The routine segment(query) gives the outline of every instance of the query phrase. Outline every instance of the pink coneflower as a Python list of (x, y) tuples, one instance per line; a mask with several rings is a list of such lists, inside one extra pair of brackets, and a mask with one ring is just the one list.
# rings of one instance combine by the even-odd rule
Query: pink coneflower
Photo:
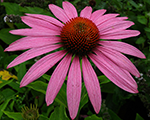
[[(23, 53), (13, 60), (8, 66), (8, 68), (15, 66), (23, 62), (40, 55), (47, 53), (49, 54), (37, 61), (28, 71), (23, 78), (20, 84), (20, 88), (27, 85), (41, 76), (45, 73), (57, 63), (59, 62), (51, 77), (47, 88), (46, 97), (46, 102), (48, 106), (53, 102), (63, 83), (68, 73), (67, 88), (67, 99), (70, 116), (73, 120), (76, 116), (78, 111), (80, 100), (81, 94), (81, 90), (82, 76), (91, 102), (96, 113), (99, 113), (101, 105), (101, 92), (99, 82), (96, 74), (94, 70), (89, 61), (90, 58), (93, 63), (97, 66), (99, 70), (115, 84), (124, 90), (133, 93), (138, 93), (137, 85), (130, 73), (137, 77), (140, 76), (139, 72), (129, 59), (120, 53), (123, 53), (135, 56), (141, 58), (145, 58), (144, 54), (142, 53), (136, 48), (126, 43), (121, 42), (117, 41), (110, 41), (111, 40), (127, 38), (139, 35), (141, 33), (136, 30), (125, 30), (128, 28), (134, 24), (134, 23), (130, 21), (126, 21), (127, 17), (115, 17), (120, 14), (110, 14), (102, 15), (107, 11), (103, 9), (99, 10), (92, 13), (92, 8), (88, 6), (84, 8), (81, 12), (79, 18), (76, 9), (70, 2), (64, 1), (63, 4), (63, 9), (50, 3), (49, 7), (52, 12), (57, 18), (57, 19), (49, 16), (36, 14), (26, 14), (27, 16), (22, 16), (22, 21), (26, 24), (32, 28), (30, 28), (15, 30), (9, 32), (16, 35), (28, 36), (18, 40), (10, 45), (5, 51), (13, 51), (29, 49), (29, 50)], [(101, 39), (109, 39), (109, 41), (100, 40)]]

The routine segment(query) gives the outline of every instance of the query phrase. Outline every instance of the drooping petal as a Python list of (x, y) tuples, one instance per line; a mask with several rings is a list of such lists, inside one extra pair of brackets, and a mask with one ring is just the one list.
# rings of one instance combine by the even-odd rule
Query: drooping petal
[(16, 41), (9, 45), (10, 46), (6, 48), (5, 51), (12, 51), (23, 50), (36, 47), (39, 47), (52, 44), (60, 42), (60, 37), (26, 37), (22, 38)]
[(68, 55), (64, 57), (64, 58), (58, 65), (54, 71), (51, 77), (47, 88), (46, 95), (46, 101), (47, 105), (50, 105), (54, 100), (62, 85), (64, 81), (68, 71), (72, 56), (73, 55), (68, 54)]
[(97, 56), (93, 54), (90, 54), (89, 56), (90, 58), (93, 62), (103, 74), (115, 84), (119, 87), (126, 91), (130, 92), (131, 93), (138, 93), (137, 86), (137, 85), (133, 78), (126, 73), (128, 71), (124, 72), (126, 70), (122, 69), (115, 64), (104, 55), (100, 52), (95, 53), (97, 54)]
[(43, 75), (45, 73), (60, 60), (60, 59), (67, 53), (63, 51), (60, 51), (53, 53), (46, 56), (37, 61), (28, 71), (23, 78), (20, 84), (20, 87), (26, 86), (27, 85)]
[(97, 26), (110, 19), (114, 18), (120, 14), (107, 14), (105, 15), (104, 15), (100, 17), (95, 21), (94, 22)]
[(107, 11), (104, 9), (100, 9), (102, 10), (98, 10), (94, 12), (93, 12), (90, 19), (93, 21), (95, 21)]
[(93, 106), (96, 113), (99, 113), (101, 105), (101, 94), (100, 85), (96, 74), (91, 65), (86, 57), (83, 57), (82, 60), (82, 65), (83, 77), (84, 81), (88, 94), (88, 95)]
[(92, 12), (92, 8), (89, 6), (86, 7), (81, 11), (80, 16), (81, 17), (90, 19)]
[(60, 35), (60, 31), (56, 31), (45, 28), (35, 29), (37, 28), (28, 29), (30, 28), (25, 28), (25, 29), (11, 30), (12, 31), (8, 31), (12, 34), (25, 36), (29, 36), (40, 37), (48, 37), (53, 36)]
[(21, 17), (23, 22), (29, 26), (32, 27), (39, 28), (40, 30), (40, 27), (46, 28), (58, 31), (61, 31), (61, 28), (47, 21), (42, 20), (38, 18), (36, 18), (29, 16), (23, 16)]
[(65, 23), (68, 21), (69, 21), (69, 19), (64, 10), (61, 8), (53, 4), (51, 4), (50, 3), (49, 8), (54, 15), (60, 20)]
[(60, 47), (62, 46), (60, 45), (49, 45), (41, 47), (33, 48), (23, 53), (14, 59), (7, 67), (8, 68), (15, 66), (21, 63), (26, 61), (35, 57), (49, 52), (59, 48)]
[(103, 53), (105, 55), (111, 60), (115, 63), (120, 67), (121, 67), (131, 73), (137, 77), (140, 77), (140, 74), (136, 68), (130, 60), (119, 52), (112, 49), (101, 46), (97, 47), (97, 49)]
[(111, 33), (100, 35), (100, 39), (123, 39), (131, 37), (137, 36), (141, 33), (139, 31), (135, 30), (121, 30), (123, 31), (114, 32), (116, 33)]
[(81, 87), (82, 83), (81, 78), (81, 72), (79, 58), (76, 56), (73, 61), (70, 68), (68, 76), (67, 85), (67, 97), (68, 107), (70, 115), (70, 116), (73, 120), (76, 116), (77, 115), (80, 101), (81, 93)]
[(61, 22), (54, 18), (49, 16), (37, 14), (30, 14), (26, 13), (26, 15), (39, 19), (49, 22), (57, 26), (62, 27), (64, 26)]
[(100, 35), (109, 34), (109, 33), (113, 33), (124, 30), (128, 28), (133, 25), (134, 25), (134, 23), (130, 21), (113, 21), (115, 22), (111, 22), (111, 24), (105, 24), (102, 26), (98, 27), (99, 31), (100, 31)]
[(104, 46), (112, 49), (120, 52), (134, 56), (141, 58), (146, 58), (144, 54), (139, 50), (133, 46), (123, 42), (115, 41), (101, 41), (98, 43)]
[(69, 18), (69, 19), (73, 18), (78, 17), (78, 14), (76, 9), (70, 2), (64, 1), (63, 4), (63, 8), (65, 12)]

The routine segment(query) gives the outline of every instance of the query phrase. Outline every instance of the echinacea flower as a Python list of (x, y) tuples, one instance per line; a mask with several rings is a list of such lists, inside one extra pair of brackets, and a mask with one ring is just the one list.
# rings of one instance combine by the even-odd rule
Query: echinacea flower
[(125, 30), (134, 24), (133, 22), (127, 21), (128, 17), (116, 17), (120, 14), (103, 14), (107, 11), (104, 9), (98, 10), (92, 13), (92, 8), (88, 6), (81, 11), (80, 16), (78, 16), (76, 9), (70, 2), (65, 1), (63, 4), (63, 9), (55, 5), (51, 4), (49, 6), (51, 12), (55, 15), (57, 19), (49, 16), (36, 14), (26, 14), (27, 16), (20, 17), (24, 23), (32, 28), (21, 29), (17, 30), (11, 30), (10, 33), (17, 35), (27, 36), (16, 41), (11, 44), (5, 51), (13, 51), (30, 49), (20, 55), (11, 62), (8, 66), (8, 68), (15, 66), (23, 62), (40, 55), (47, 53), (49, 54), (37, 61), (28, 71), (23, 78), (20, 84), (20, 88), (21, 87), (25, 86), (32, 82), (41, 76), (45, 73), (57, 63), (59, 62), (51, 77), (47, 88), (46, 95), (46, 102), (48, 106), (53, 102), (63, 83), (68, 73), (67, 88), (67, 100), (70, 116), (73, 120), (76, 116), (78, 111), (80, 100), (81, 95), (81, 91), (82, 75), (88, 94), (89, 98), (91, 102), (96, 113), (99, 113), (101, 105), (101, 92), (99, 82), (96, 74), (94, 70), (89, 61), (90, 60), (96, 65), (99, 70), (115, 84), (124, 90), (133, 93), (138, 93), (137, 85), (131, 75), (132, 74), (137, 77), (141, 76), (136, 68), (129, 59), (122, 54), (121, 53), (132, 55), (141, 58), (145, 58), (144, 54), (134, 47), (126, 43), (121, 42), (117, 41), (110, 41), (113, 40), (122, 39), (136, 36), (140, 34), (140, 32), (136, 30)]

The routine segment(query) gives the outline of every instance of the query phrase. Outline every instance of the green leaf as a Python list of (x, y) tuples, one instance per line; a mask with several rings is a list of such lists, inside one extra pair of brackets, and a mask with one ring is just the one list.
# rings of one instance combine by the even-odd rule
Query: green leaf
[(99, 81), (100, 79), (100, 84), (110, 83), (109, 82), (111, 81), (104, 75), (100, 75), (102, 76), (98, 76)]
[(46, 74), (43, 74), (42, 77), (47, 80), (49, 81), (51, 76)]
[(130, 0), (129, 3), (136, 8), (140, 8), (139, 7), (133, 0)]
[(36, 14), (40, 14), (52, 16), (53, 15), (49, 12), (41, 8), (37, 7), (20, 7), (20, 11), (26, 13)]
[(9, 118), (11, 118), (15, 120), (22, 120), (23, 118), (20, 112), (15, 112), (3, 111), (5, 115), (6, 114)]
[(142, 37), (141, 37), (137, 39), (136, 44), (141, 44), (145, 42), (145, 39)]
[(0, 105), (0, 118), (1, 118), (3, 114), (2, 110), (3, 112), (7, 106), (9, 102), (16, 93), (12, 90), (8, 88), (4, 89), (3, 92), (2, 90), (0, 94), (4, 97), (4, 103)]
[(136, 117), (136, 119), (134, 120), (144, 120), (137, 112)]
[(0, 30), (0, 39), (7, 44), (9, 44), (15, 41), (21, 37), (19, 36), (13, 35), (8, 32), (13, 29), (7, 28)]
[(94, 115), (86, 117), (84, 120), (103, 120), (102, 117), (97, 117), (94, 113)]
[(55, 101), (59, 103), (65, 107), (67, 107), (67, 103), (66, 94), (66, 86), (67, 85), (63, 84), (60, 90), (55, 99)]
[(150, 32), (150, 28), (146, 27), (143, 29), (147, 32)]
[(148, 0), (145, 0), (143, 1), (147, 3), (150, 4), (150, 1)]
[(145, 25), (147, 24), (147, 20), (145, 16), (137, 16), (138, 21), (142, 24), (146, 24)]
[(111, 109), (108, 109), (108, 111), (112, 119), (113, 120), (120, 120), (122, 119), (118, 116), (116, 115), (118, 114), (114, 113)]
[(25, 92), (25, 88), (20, 88), (20, 84), (17, 82), (13, 82), (9, 83), (9, 85), (10, 86), (14, 89), (21, 93), (24, 93)]
[(17, 73), (18, 81), (20, 82), (25, 74), (26, 72), (26, 62), (22, 63), (19, 65), (18, 75)]
[(8, 104), (11, 99), (6, 99), (3, 104), (0, 105), (0, 120), (3, 114), (3, 110), (4, 111)]
[(45, 83), (41, 81), (37, 81), (33, 82), (26, 86), (40, 92), (44, 94), (46, 94), (47, 83)]
[(12, 110), (13, 112), (13, 109), (15, 101), (13, 100), (10, 104), (9, 106), (11, 111)]
[(14, 79), (9, 80), (5, 81), (7, 80), (2, 80), (0, 77), (0, 81), (2, 81), (2, 83), (0, 83), (0, 88), (1, 88), (6, 85), (12, 82), (13, 80)]
[(6, 12), (9, 16), (11, 14), (18, 15), (23, 15), (19, 10), (19, 4), (14, 3), (10, 2), (12, 3), (8, 2), (2, 2), (4, 3), (0, 3), (5, 6)]
[(1, 92), (2, 95), (4, 96), (5, 100), (8, 99), (12, 98), (16, 93), (11, 89), (9, 88), (7, 88), (2, 91)]
[(88, 99), (89, 101), (88, 96), (84, 83), (82, 85), (82, 91), (80, 104), (79, 109), (79, 113), (80, 111), (85, 104), (88, 103)]
[(111, 82), (104, 84), (101, 85), (101, 91), (107, 93), (114, 93), (114, 89), (117, 87)]
[(49, 120), (49, 118), (45, 117), (47, 116), (41, 115), (40, 115), (38, 119), (39, 120)]
[(67, 118), (65, 107), (62, 105), (58, 106), (54, 109), (54, 111), (51, 115), (49, 120), (69, 120), (68, 116)]
[(2, 46), (0, 44), (0, 60), (3, 55), (4, 57), (4, 53), (5, 54)]

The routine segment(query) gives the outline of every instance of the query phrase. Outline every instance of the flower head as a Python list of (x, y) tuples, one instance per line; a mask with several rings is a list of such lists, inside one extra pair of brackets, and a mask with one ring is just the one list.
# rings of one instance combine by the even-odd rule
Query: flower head
[(38, 110), (37, 105), (35, 106), (31, 104), (30, 103), (30, 108), (29, 108), (26, 106), (25, 105), (22, 109), (22, 114), (21, 114), (24, 119), (25, 120), (37, 120), (39, 118), (39, 114)]
[[(29, 28), (10, 31), (10, 33), (17, 35), (27, 36), (16, 41), (9, 46), (5, 51), (12, 51), (29, 49), (13, 60), (8, 66), (8, 68), (12, 67), (37, 56), (47, 53), (51, 53), (42, 58), (35, 63), (28, 71), (21, 81), (20, 86), (22, 87), (27, 85), (41, 76), (49, 70), (53, 66), (59, 61), (60, 61), (58, 65), (54, 71), (51, 77), (47, 88), (46, 97), (46, 102), (48, 106), (53, 102), (63, 83), (68, 73), (67, 88), (67, 99), (69, 112), (72, 119), (76, 117), (78, 110), (80, 101), (81, 93), (81, 89), (82, 75), (91, 102), (93, 106), (96, 113), (100, 112), (101, 102), (101, 94), (99, 82), (96, 74), (94, 70), (89, 61), (90, 58), (93, 63), (97, 66), (99, 70), (115, 84), (124, 90), (132, 93), (136, 93), (138, 92), (136, 83), (130, 74), (130, 73), (138, 77), (140, 76), (139, 72), (129, 59), (120, 53), (123, 53), (135, 56), (141, 58), (145, 58), (144, 54), (142, 53), (136, 48), (126, 43), (121, 42), (117, 41), (112, 41), (110, 40), (114, 40), (132, 37), (136, 36), (140, 34), (140, 32), (136, 30), (125, 30), (134, 24), (133, 22), (127, 21), (128, 17), (115, 17), (120, 14), (103, 14), (107, 11), (103, 9), (99, 10), (92, 13), (92, 8), (87, 6), (81, 12), (79, 17), (76, 10), (76, 8), (70, 3), (66, 1), (63, 4), (63, 9), (55, 5), (51, 4), (48, 6), (57, 19), (49, 16), (36, 14), (26, 14), (27, 16), (22, 16), (22, 21), (31, 27), (29, 30)], [(82, 70), (81, 72), (80, 64), (82, 64)], [(58, 49), (56, 52), (50, 52), (55, 50)], [(106, 41), (107, 38), (109, 41)], [(60, 49), (57, 48), (64, 48)]]

